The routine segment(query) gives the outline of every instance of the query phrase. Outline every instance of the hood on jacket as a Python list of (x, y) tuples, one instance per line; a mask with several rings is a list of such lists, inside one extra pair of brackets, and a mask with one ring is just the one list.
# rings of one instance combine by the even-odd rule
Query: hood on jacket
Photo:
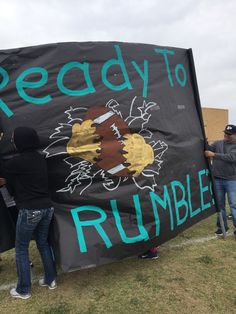
[(19, 152), (23, 152), (29, 150), (33, 150), (38, 148), (40, 144), (39, 138), (37, 133), (35, 129), (28, 127), (16, 127), (13, 134), (14, 143), (16, 147)]

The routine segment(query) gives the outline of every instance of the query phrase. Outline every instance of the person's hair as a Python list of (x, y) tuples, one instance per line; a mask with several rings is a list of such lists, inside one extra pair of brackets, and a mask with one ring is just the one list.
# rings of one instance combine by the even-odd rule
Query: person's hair
[(13, 137), (14, 143), (18, 151), (21, 152), (28, 150), (34, 150), (38, 148), (39, 148), (40, 144), (39, 138), (37, 133), (35, 129), (28, 127), (18, 127), (14, 129)]

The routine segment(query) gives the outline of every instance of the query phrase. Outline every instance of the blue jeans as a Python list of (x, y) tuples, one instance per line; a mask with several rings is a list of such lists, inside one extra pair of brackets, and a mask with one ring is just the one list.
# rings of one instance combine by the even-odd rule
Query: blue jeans
[(49, 284), (55, 279), (56, 275), (56, 271), (51, 249), (48, 242), (48, 234), (50, 223), (52, 219), (54, 210), (53, 208), (48, 208), (37, 210), (21, 209), (18, 216), (16, 228), (16, 243), (15, 247), (16, 253), (16, 266), (17, 270), (18, 280), (16, 291), (21, 294), (26, 294), (30, 292), (31, 288), (31, 279), (29, 259), (29, 244), (33, 234), (34, 234), (35, 239), (38, 249), (40, 253), (44, 269), (45, 276), (44, 277), (45, 283)]
[[(228, 180), (217, 178), (215, 178), (216, 187), (217, 197), (222, 214), (224, 222), (224, 225), (226, 230), (228, 229), (228, 225), (226, 211), (225, 205), (226, 201), (226, 195), (227, 193), (228, 201), (229, 205), (232, 216), (233, 224), (236, 229), (236, 180)], [(217, 227), (220, 228), (220, 227), (219, 217), (217, 220)]]

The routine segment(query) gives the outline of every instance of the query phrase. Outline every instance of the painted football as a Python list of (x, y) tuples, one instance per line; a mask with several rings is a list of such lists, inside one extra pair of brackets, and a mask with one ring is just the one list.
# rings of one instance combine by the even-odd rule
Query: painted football
[(98, 166), (110, 174), (116, 176), (131, 176), (132, 174), (129, 170), (126, 163), (126, 159), (123, 155), (124, 151), (124, 134), (131, 134), (128, 126), (121, 116), (120, 116), (108, 108), (100, 107), (91, 107), (87, 112), (85, 118), (87, 120), (93, 120), (93, 126), (96, 127), (96, 134), (100, 136), (101, 148), (98, 159), (96, 163)]

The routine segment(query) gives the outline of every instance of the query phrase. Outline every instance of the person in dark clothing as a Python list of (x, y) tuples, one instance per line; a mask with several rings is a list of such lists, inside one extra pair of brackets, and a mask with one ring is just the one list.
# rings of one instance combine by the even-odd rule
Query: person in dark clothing
[(17, 210), (15, 202), (13, 198), (9, 193), (5, 185), (1, 186), (0, 184), (0, 190), (1, 196), (2, 196), (9, 213), (14, 223), (14, 225), (16, 225), (18, 214), (18, 210)]
[[(226, 196), (227, 194), (231, 214), (232, 216), (233, 224), (235, 228), (234, 233), (236, 236), (236, 125), (226, 125), (224, 132), (224, 140), (214, 142), (205, 153), (205, 157), (212, 158), (213, 172), (215, 179), (217, 196), (222, 214), (224, 223), (224, 226), (226, 231), (229, 229), (227, 220), (226, 209)], [(223, 233), (221, 229), (219, 217), (217, 221), (217, 226), (216, 235), (222, 235)]]
[[(3, 196), (1, 192), (3, 188), (5, 181), (6, 180), (0, 180), (0, 252), (4, 252), (15, 247), (15, 224), (13, 220), (13, 218), (7, 207)], [(0, 176), (2, 175), (1, 170), (0, 168)]]
[[(6, 217), (6, 213), (9, 217), (9, 218), (7, 222), (6, 219), (4, 220), (3, 219), (4, 217), (4, 215), (1, 215), (1, 221), (3, 220), (3, 221), (3, 222), (6, 226), (7, 224), (9, 229), (7, 233), (8, 238), (12, 237), (12, 233), (14, 236), (14, 240), (15, 238), (15, 232), (17, 221), (18, 215), (18, 211), (16, 207), (16, 204), (13, 198), (9, 193), (5, 185), (5, 180), (3, 185), (2, 186), (0, 181), (0, 198), (3, 198), (3, 200), (5, 204), (0, 209), (5, 208), (5, 215)], [(32, 267), (34, 266), (31, 260), (30, 262), (30, 266)], [(9, 227), (9, 225), (8, 221), (11, 221), (11, 227)], [(13, 225), (12, 227), (12, 223), (13, 221)], [(5, 228), (1, 228), (1, 230), (3, 229)], [(14, 246), (10, 247), (13, 248)], [(0, 249), (1, 251), (1, 247)]]
[[(13, 248), (14, 248), (15, 242), (15, 225), (9, 212), (6, 206), (3, 198), (0, 192), (0, 253), (2, 253)], [(0, 185), (1, 187), (1, 183), (0, 181)]]
[(46, 286), (50, 289), (56, 289), (56, 272), (52, 254), (48, 241), (48, 236), (49, 226), (52, 219), (54, 210), (49, 196), (48, 185), (48, 178), (46, 162), (44, 158), (36, 150), (39, 146), (39, 139), (37, 133), (34, 129), (26, 127), (19, 127), (14, 130), (12, 140), (20, 155), (14, 157), (5, 163), (4, 167), (6, 174), (7, 187), (9, 191), (13, 196), (19, 211), (16, 228), (16, 241), (15, 245), (16, 255), (16, 262), (18, 281), (16, 288), (12, 288), (10, 291), (11, 296), (16, 298), (27, 299), (31, 296), (31, 283), (29, 257), (29, 243), (34, 232), (35, 240), (42, 259), (44, 270), (44, 278), (40, 279), (39, 286)]
[(139, 258), (144, 259), (158, 259), (159, 257), (158, 249), (155, 245), (155, 247), (153, 247), (143, 253), (138, 256)]

